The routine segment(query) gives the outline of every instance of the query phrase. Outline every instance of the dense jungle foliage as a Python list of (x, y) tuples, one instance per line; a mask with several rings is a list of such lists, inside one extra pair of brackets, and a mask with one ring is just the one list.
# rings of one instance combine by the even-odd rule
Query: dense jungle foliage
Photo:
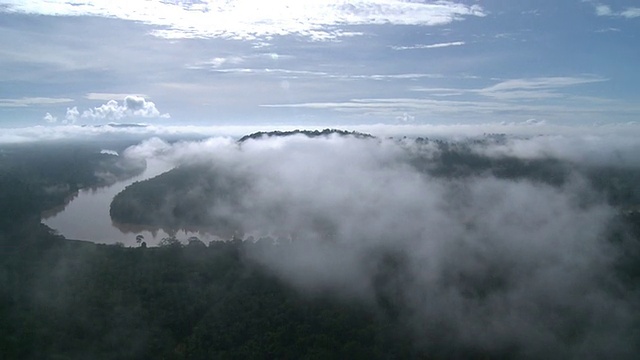
[[(265, 251), (286, 254), (286, 245), (273, 245), (272, 241), (246, 241), (230, 236), (230, 241), (205, 244), (194, 237), (186, 243), (172, 237), (164, 239), (159, 247), (126, 248), (120, 245), (103, 245), (66, 239), (40, 223), (41, 211), (60, 205), (79, 188), (105, 185), (105, 178), (95, 174), (109, 172), (119, 179), (140, 172), (139, 166), (122, 167), (114, 157), (87, 146), (56, 147), (35, 149), (18, 146), (2, 148), (0, 159), (0, 359), (329, 359), (333, 358), (378, 359), (418, 358), (431, 359), (512, 358), (519, 349), (509, 349), (498, 353), (482, 348), (449, 347), (446, 338), (424, 345), (396, 314), (393, 288), (385, 285), (400, 279), (402, 269), (392, 252), (377, 259), (378, 296), (372, 305), (348, 298), (317, 294), (310, 296), (281, 281), (245, 254)], [(202, 225), (208, 216), (201, 201), (233, 201), (234, 191), (242, 191), (242, 181), (193, 168), (180, 167), (153, 179), (132, 185), (114, 199), (111, 215), (116, 219), (139, 224), (178, 226)], [(486, 172), (505, 178), (530, 178), (555, 184), (563, 181), (571, 165), (553, 160), (520, 161), (514, 158), (488, 159), (469, 152), (465, 145), (437, 142), (438, 156), (428, 160), (416, 156), (411, 164), (433, 176), (453, 178)], [(620, 208), (619, 228), (611, 232), (611, 241), (622, 239), (621, 232), (632, 232), (634, 241), (640, 241), (640, 214), (633, 206), (638, 204), (639, 172), (605, 168), (586, 169), (592, 183)], [(627, 252), (618, 265), (619, 275), (627, 286), (638, 289), (640, 277), (640, 252)], [(153, 210), (163, 207), (162, 193), (184, 190), (178, 207), (171, 210), (180, 223), (158, 224)], [(143, 209), (126, 208), (126, 197), (133, 197), (148, 205)], [(187, 191), (196, 181), (210, 191), (191, 195)], [(221, 218), (219, 223), (233, 229), (231, 220)]]

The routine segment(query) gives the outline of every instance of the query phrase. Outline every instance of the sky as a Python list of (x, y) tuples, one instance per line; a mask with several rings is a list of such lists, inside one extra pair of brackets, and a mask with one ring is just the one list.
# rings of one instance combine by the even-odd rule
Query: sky
[(391, 0), (323, 1), (299, 0), (261, 1), (48, 0), (44, 1), (0, 0), (0, 128), (47, 128), (116, 123), (143, 123), (158, 127), (252, 126), (265, 129), (281, 126), (468, 126), (557, 127), (630, 126), (637, 130), (640, 111), (640, 38), (640, 2), (629, 0), (508, 1), (504, 0), (414, 1)]

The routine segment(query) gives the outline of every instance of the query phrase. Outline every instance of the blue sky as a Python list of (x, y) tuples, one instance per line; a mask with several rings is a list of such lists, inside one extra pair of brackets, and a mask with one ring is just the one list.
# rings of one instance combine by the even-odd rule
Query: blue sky
[(514, 126), (586, 126), (637, 123), (640, 112), (640, 2), (618, 0), (506, 1), (401, 1), (397, 0), (323, 1), (297, 0), (267, 1), (164, 1), (138, 0), (0, 1), (0, 127), (60, 126), (133, 122), (167, 126), (274, 126), (403, 124), (418, 125), (461, 125), (508, 124)]

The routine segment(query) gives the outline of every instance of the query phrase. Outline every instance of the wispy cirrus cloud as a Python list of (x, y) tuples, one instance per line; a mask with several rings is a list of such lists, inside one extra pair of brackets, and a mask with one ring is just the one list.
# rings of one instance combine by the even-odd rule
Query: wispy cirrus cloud
[(39, 97), (23, 97), (14, 99), (6, 98), (0, 99), (0, 107), (24, 107), (40, 105), (48, 105), (64, 103), (72, 102), (74, 99), (66, 98), (61, 98)]
[(319, 78), (341, 80), (374, 80), (378, 81), (387, 80), (413, 80), (429, 78), (433, 79), (444, 77), (440, 74), (430, 73), (405, 73), (383, 74), (358, 74), (338, 73), (322, 71), (301, 70), (281, 68), (258, 68), (240, 67), (226, 68), (189, 66), (188, 69), (207, 69), (212, 72), (228, 74), (265, 75), (278, 75), (284, 78), (293, 78), (306, 77), (311, 78), (315, 77)]
[(531, 118), (552, 116), (552, 117), (582, 114), (600, 115), (608, 113), (624, 111), (630, 112), (639, 111), (639, 107), (622, 109), (618, 104), (607, 99), (582, 97), (567, 89), (575, 86), (607, 81), (607, 79), (593, 76), (573, 77), (568, 76), (510, 79), (500, 81), (492, 85), (480, 88), (413, 87), (409, 90), (425, 95), (416, 97), (382, 98), (357, 98), (344, 101), (296, 103), (288, 104), (266, 104), (262, 107), (303, 108), (321, 110), (330, 110), (353, 115), (365, 114), (363, 115), (395, 119), (407, 112), (418, 118), (433, 118), (434, 114), (450, 119), (454, 118), (475, 119), (500, 115)]
[(557, 90), (563, 88), (579, 85), (607, 81), (607, 79), (596, 77), (542, 77), (538, 78), (518, 79), (507, 80), (485, 88), (476, 91), (478, 94), (490, 97), (504, 99), (536, 99), (563, 96)]
[(209, 60), (204, 61), (200, 61), (196, 63), (186, 65), (186, 69), (217, 69), (221, 67), (226, 64), (236, 65), (244, 62), (246, 58), (239, 56), (230, 56), (228, 57), (215, 57)]
[(290, 60), (294, 58), (294, 56), (290, 55), (279, 54), (274, 52), (266, 52), (264, 53), (241, 55), (218, 56), (205, 60), (192, 63), (186, 65), (185, 68), (194, 70), (205, 69), (214, 70), (219, 69), (223, 69), (227, 66), (232, 66), (242, 64), (249, 62), (259, 62), (264, 63), (265, 61), (273, 63), (280, 60)]
[(504, 80), (492, 85), (482, 88), (444, 88), (412, 87), (412, 91), (428, 93), (434, 96), (449, 96), (467, 94), (474, 94), (501, 100), (532, 100), (565, 97), (567, 95), (560, 90), (562, 89), (574, 86), (607, 81), (608, 79), (599, 77), (589, 76), (582, 77), (549, 77), (527, 78), (512, 79)]
[(392, 46), (391, 48), (395, 50), (405, 50), (424, 49), (428, 49), (441, 48), (455, 46), (460, 46), (465, 45), (465, 41), (458, 41), (454, 42), (439, 43), (431, 44), (420, 44), (409, 46)]
[(594, 32), (599, 33), (603, 33), (616, 32), (620, 32), (621, 30), (622, 29), (611, 27), (607, 28), (605, 28), (599, 29)]
[(55, 16), (96, 16), (141, 22), (160, 27), (153, 32), (156, 36), (168, 38), (211, 38), (215, 37), (245, 39), (294, 34), (317, 40), (333, 39), (359, 34), (344, 28), (353, 25), (364, 25), (387, 24), (429, 26), (446, 24), (472, 16), (481, 17), (487, 15), (482, 7), (449, 0), (425, 3), (407, 0), (362, 0), (347, 2), (336, 0), (319, 1), (303, 0), (258, 1), (240, 0), (222, 2), (210, 0), (194, 2), (132, 0), (124, 2), (97, 0), (52, 0), (48, 1), (2, 0), (0, 11)]
[(148, 96), (144, 94), (124, 93), (100, 93), (90, 92), (92, 93), (87, 93), (84, 97), (89, 100), (109, 101), (112, 100), (123, 100), (129, 96), (135, 96), (144, 98), (148, 98)]

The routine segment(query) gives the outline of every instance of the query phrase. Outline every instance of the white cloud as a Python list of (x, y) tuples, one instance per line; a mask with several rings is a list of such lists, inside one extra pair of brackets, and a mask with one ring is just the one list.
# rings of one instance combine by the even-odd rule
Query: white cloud
[(221, 66), (227, 63), (230, 64), (239, 64), (243, 62), (244, 60), (242, 57), (234, 56), (230, 57), (225, 57), (227, 58), (221, 57), (213, 58), (208, 64), (212, 65), (211, 66), (216, 68)]
[(209, 60), (205, 61), (201, 61), (194, 64), (186, 65), (187, 69), (195, 69), (193, 70), (202, 69), (217, 69), (226, 64), (231, 65), (237, 65), (243, 63), (246, 59), (252, 57), (256, 56), (248, 56), (244, 57), (240, 56), (228, 56), (226, 57), (215, 57)]
[(598, 16), (609, 16), (613, 14), (613, 12), (611, 8), (609, 6), (605, 5), (597, 5), (595, 9)]
[(118, 152), (113, 150), (105, 149), (104, 149), (99, 152), (102, 154), (106, 154), (115, 156), (119, 156)]
[(382, 74), (360, 75), (333, 75), (338, 78), (359, 79), (384, 80), (399, 79), (403, 79), (412, 80), (424, 78), (442, 78), (442, 75), (438, 74), (422, 73), (402, 73), (400, 74)]
[(621, 13), (620, 15), (626, 18), (633, 18), (640, 17), (640, 8), (636, 7), (632, 7), (634, 8), (629, 8), (622, 12)]
[(531, 118), (524, 121), (518, 122), (501, 122), (501, 125), (510, 126), (534, 126), (541, 127), (547, 125), (547, 121), (533, 118)]
[(558, 92), (560, 89), (568, 87), (592, 83), (607, 81), (608, 79), (596, 77), (540, 77), (538, 78), (525, 78), (505, 80), (490, 86), (478, 89), (448, 88), (435, 88), (415, 87), (410, 90), (415, 91), (428, 93), (432, 96), (452, 96), (466, 94), (478, 94), (487, 97), (504, 100), (535, 100), (564, 97), (568, 94)]
[(324, 124), (320, 125), (298, 124), (271, 126), (258, 125), (200, 126), (189, 125), (185, 126), (165, 125), (125, 126), (117, 124), (86, 126), (67, 124), (52, 126), (39, 126), (3, 129), (0, 133), (0, 143), (18, 143), (59, 140), (98, 138), (141, 137), (141, 139), (155, 136), (164, 137), (195, 137), (224, 136), (236, 138), (259, 131), (286, 131), (298, 129), (319, 130), (326, 128), (339, 128), (368, 133), (383, 138), (391, 136), (398, 137), (408, 136), (449, 137), (477, 136), (487, 133), (502, 133), (520, 135), (539, 135), (543, 134), (554, 135), (592, 137), (606, 137), (620, 139), (625, 138), (626, 142), (616, 141), (609, 142), (613, 144), (631, 143), (635, 145), (640, 137), (640, 123), (596, 125), (587, 124), (574, 126), (565, 126), (547, 123), (539, 126), (529, 126), (525, 123), (510, 123), (488, 122), (476, 124), (449, 124), (445, 125), (412, 123), (406, 124), (369, 124), (346, 126), (338, 124)]
[(534, 119), (527, 119), (523, 124), (523, 125), (536, 126), (541, 126), (546, 124), (546, 120)]
[(213, 71), (221, 73), (244, 74), (280, 74), (288, 76), (308, 75), (313, 76), (333, 76), (326, 72), (313, 71), (301, 70), (295, 70), (275, 68), (226, 68), (224, 69), (213, 69)]
[[(253, 75), (258, 74), (279, 75), (283, 78), (318, 77), (329, 79), (346, 80), (414, 80), (426, 78), (442, 78), (444, 75), (431, 73), (407, 73), (385, 74), (361, 74), (333, 73), (321, 71), (297, 70), (278, 68), (214, 68), (210, 71), (221, 73), (230, 74), (247, 74)], [(191, 69), (200, 69), (204, 67), (195, 65), (187, 67)]]
[(72, 107), (74, 108), (67, 108), (64, 123), (70, 124), (74, 124), (78, 119), (80, 115), (79, 111), (78, 111), (77, 107)]
[(455, 42), (440, 43), (432, 44), (421, 44), (410, 46), (392, 46), (392, 49), (397, 50), (403, 50), (424, 49), (428, 49), (448, 47), (455, 46), (460, 46), (465, 45), (465, 41), (459, 41)]
[[(186, 65), (186, 69), (218, 69), (224, 66), (241, 64), (247, 62), (259, 60), (258, 61), (270, 60), (274, 62), (287, 59), (288, 60), (295, 57), (291, 55), (285, 55), (272, 52), (261, 53), (238, 56), (238, 55), (214, 57), (204, 61), (200, 61)], [(226, 69), (230, 71), (235, 69)], [(225, 72), (225, 69), (221, 70)]]
[(125, 97), (124, 101), (122, 105), (115, 100), (109, 100), (107, 103), (95, 108), (86, 110), (82, 113), (81, 117), (87, 119), (117, 121), (127, 117), (158, 118), (169, 118), (170, 114), (161, 114), (157, 109), (154, 103), (146, 100), (142, 97), (130, 95)]
[(57, 121), (57, 117), (54, 116), (47, 112), (43, 118), (43, 120), (47, 122), (48, 123), (56, 123)]
[(109, 100), (107, 103), (93, 109), (85, 110), (82, 115), (82, 118), (99, 119), (119, 120), (124, 116), (125, 108), (119, 105), (117, 101), (113, 100)]
[(597, 33), (617, 32), (619, 32), (622, 30), (620, 28), (608, 27), (610, 28), (604, 28), (594, 31)]
[(479, 94), (490, 97), (504, 99), (537, 99), (558, 97), (563, 95), (553, 91), (553, 90), (566, 87), (591, 83), (607, 81), (607, 79), (595, 77), (541, 77), (539, 78), (517, 79), (507, 80), (486, 88), (477, 91)]
[(0, 107), (26, 107), (34, 105), (47, 105), (63, 103), (72, 102), (74, 99), (64, 98), (59, 98), (37, 97), (24, 97), (16, 99), (9, 99), (5, 98), (0, 100)]
[[(640, 150), (640, 144), (633, 136), (633, 128), (623, 127), (619, 130), (625, 129), (630, 130), (630, 134), (620, 133), (616, 135), (603, 133), (599, 134), (594, 133), (580, 136), (564, 134), (556, 134), (541, 136), (535, 136), (533, 140), (519, 137), (515, 137), (500, 145), (496, 144), (479, 152), (492, 156), (510, 156), (528, 159), (542, 159), (551, 157), (570, 161), (574, 163), (594, 165), (634, 167), (640, 167), (640, 158), (636, 155)], [(532, 123), (531, 125), (543, 126), (545, 125)]]
[(600, 16), (619, 17), (623, 17), (629, 19), (640, 17), (640, 7), (629, 7), (624, 10), (620, 11), (615, 11), (608, 5), (600, 3), (593, 3), (595, 10), (596, 15)]
[(246, 0), (224, 1), (205, 0), (197, 3), (135, 0), (123, 2), (99, 0), (52, 0), (45, 2), (40, 1), (6, 0), (0, 11), (59, 16), (96, 16), (142, 22), (159, 27), (153, 33), (158, 36), (168, 38), (183, 38), (216, 37), (247, 39), (294, 34), (318, 40), (324, 40), (360, 34), (356, 32), (345, 31), (342, 27), (353, 25), (389, 24), (429, 26), (446, 24), (472, 16), (486, 16), (482, 6), (465, 4), (447, 0), (426, 3), (407, 0), (361, 0), (346, 2), (339, 0), (329, 0), (323, 1), (301, 0), (258, 1)]
[(84, 97), (89, 100), (109, 101), (110, 100), (124, 100), (128, 96), (137, 96), (145, 98), (149, 96), (144, 94), (132, 93), (95, 93), (87, 93)]
[(194, 64), (187, 65), (186, 68), (191, 69), (217, 69), (221, 67), (226, 64), (236, 65), (244, 62), (246, 57), (234, 56), (227, 57), (215, 57), (209, 60), (205, 61), (198, 62)]
[(537, 78), (513, 79), (504, 81), (482, 90), (488, 93), (491, 92), (515, 90), (550, 89), (597, 82), (607, 81), (606, 79), (595, 77), (541, 77)]
[(415, 123), (415, 116), (412, 115), (406, 112), (403, 113), (403, 114), (396, 117), (396, 120), (401, 124)]

